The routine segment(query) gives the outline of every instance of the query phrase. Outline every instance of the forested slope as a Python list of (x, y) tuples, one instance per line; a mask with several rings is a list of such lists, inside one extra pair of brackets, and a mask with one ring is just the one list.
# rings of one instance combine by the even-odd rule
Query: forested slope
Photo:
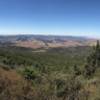
[(0, 77), (0, 100), (100, 100), (100, 48), (99, 41), (97, 41), (97, 45), (91, 48), (92, 47), (85, 47), (65, 48), (61, 49), (61, 48), (54, 49), (50, 49), (46, 52), (34, 52), (34, 50), (30, 50), (30, 49), (26, 50), (25, 48), (20, 48), (14, 47), (16, 48), (9, 47), (5, 47), (0, 49)]

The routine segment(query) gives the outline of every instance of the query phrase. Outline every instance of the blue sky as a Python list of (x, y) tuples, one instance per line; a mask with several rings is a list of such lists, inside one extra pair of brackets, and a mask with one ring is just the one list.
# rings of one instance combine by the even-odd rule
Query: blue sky
[(49, 35), (47, 34), (56, 35), (70, 35), (89, 36), (96, 37), (100, 36), (100, 0), (0, 0), (0, 34), (42, 34)]

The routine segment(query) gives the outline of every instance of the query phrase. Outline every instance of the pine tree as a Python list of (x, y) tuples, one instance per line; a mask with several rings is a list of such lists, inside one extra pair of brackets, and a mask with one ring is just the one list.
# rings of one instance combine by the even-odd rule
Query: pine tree
[(75, 76), (77, 76), (81, 74), (81, 72), (77, 65), (74, 65), (74, 72)]
[(88, 56), (86, 65), (85, 66), (85, 71), (84, 72), (86, 76), (90, 76), (94, 74), (96, 70), (96, 69), (100, 67), (100, 48), (99, 41), (97, 41), (97, 43), (93, 52)]

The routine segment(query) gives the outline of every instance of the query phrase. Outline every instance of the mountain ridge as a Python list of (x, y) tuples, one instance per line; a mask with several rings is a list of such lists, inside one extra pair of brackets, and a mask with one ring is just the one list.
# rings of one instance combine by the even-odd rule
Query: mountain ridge
[(15, 46), (23, 47), (27, 48), (31, 48), (35, 49), (40, 48), (52, 48), (65, 47), (69, 47), (84, 46), (90, 46), (95, 45), (95, 44), (97, 40), (97, 39), (90, 38), (86, 37), (76, 36), (65, 36), (61, 35), (63, 36), (55, 35), (10, 35), (6, 36), (0, 35), (0, 44), (5, 44), (3, 43), (11, 44)]

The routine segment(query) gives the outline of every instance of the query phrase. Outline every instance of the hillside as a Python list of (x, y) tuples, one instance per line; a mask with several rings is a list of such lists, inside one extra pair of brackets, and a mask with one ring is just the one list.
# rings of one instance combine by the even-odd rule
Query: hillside
[[(16, 47), (15, 40), (12, 40), (15, 42), (11, 42), (11, 37), (8, 43), (8, 41), (3, 41), (0, 45), (0, 100), (99, 100), (100, 98), (100, 45), (98, 40), (95, 46), (81, 46), (55, 47), (51, 47), (48, 49), (43, 48), (33, 49), (29, 47), (25, 47), (17, 46)], [(26, 40), (23, 41), (26, 42)], [(42, 51), (45, 50), (45, 52)], [(22, 40), (17, 40), (20, 41)], [(77, 40), (72, 40), (75, 41)], [(83, 39), (82, 42), (83, 44)]]
[(32, 89), (32, 85), (31, 83), (26, 81), (27, 80), (23, 80), (25, 79), (15, 71), (10, 69), (9, 70), (4, 68), (5, 67), (0, 66), (0, 100), (34, 100), (33, 94), (34, 95), (35, 95), (34, 92), (33, 87)]
[(32, 52), (31, 49), (22, 48), (14, 47), (4, 47), (0, 48), (0, 100), (99, 100), (100, 98), (100, 67), (99, 69), (100, 63), (100, 47), (98, 43), (97, 43), (96, 47), (93, 48), (89, 47), (81, 47), (61, 48), (57, 48), (49, 49), (49, 51), (45, 52)]
[(47, 35), (49, 36), (33, 35), (18, 35), (14, 36), (0, 36), (0, 44), (3, 45), (1, 44), (5, 45), (3, 44), (7, 45), (5, 44), (9, 45), (8, 44), (10, 45), (22, 47), (30, 48), (34, 49), (41, 48), (49, 49), (47, 48), (57, 48), (62, 47), (62, 48), (66, 47), (70, 47), (85, 46), (92, 46), (96, 44), (96, 39), (94, 39), (83, 37), (66, 36), (51, 36)]

